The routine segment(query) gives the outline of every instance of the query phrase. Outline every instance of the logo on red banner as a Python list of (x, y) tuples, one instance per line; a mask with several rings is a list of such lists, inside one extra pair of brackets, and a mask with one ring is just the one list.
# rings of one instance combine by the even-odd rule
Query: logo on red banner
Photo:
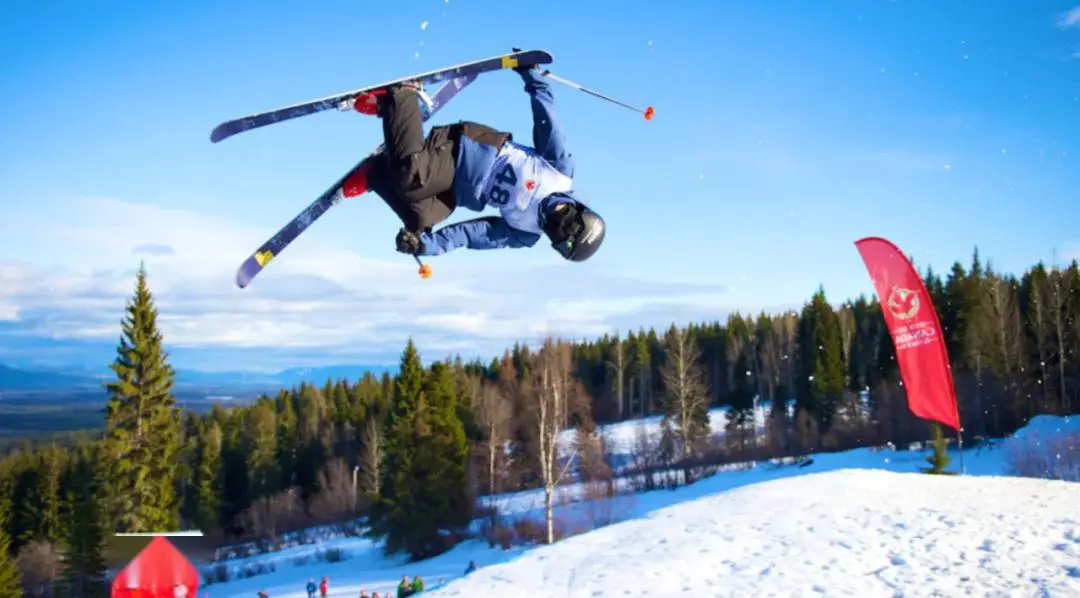
[(933, 318), (923, 317), (916, 319), (920, 314), (921, 300), (919, 291), (896, 286), (894, 286), (887, 297), (886, 306), (888, 312), (896, 321), (891, 329), (895, 347), (898, 351), (912, 348), (934, 342), (938, 335)]

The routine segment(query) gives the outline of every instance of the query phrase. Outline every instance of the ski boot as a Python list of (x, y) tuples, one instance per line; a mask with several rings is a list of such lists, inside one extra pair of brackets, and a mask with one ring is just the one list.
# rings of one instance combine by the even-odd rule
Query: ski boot
[(411, 88), (416, 91), (424, 117), (429, 116), (433, 109), (433, 102), (430, 97), (425, 91), (422, 84), (418, 82), (409, 81), (384, 88), (375, 90), (359, 95), (350, 106), (348, 102), (342, 102), (341, 109), (346, 110), (351, 108), (362, 114), (369, 115), (377, 115), (379, 99), (399, 87)]

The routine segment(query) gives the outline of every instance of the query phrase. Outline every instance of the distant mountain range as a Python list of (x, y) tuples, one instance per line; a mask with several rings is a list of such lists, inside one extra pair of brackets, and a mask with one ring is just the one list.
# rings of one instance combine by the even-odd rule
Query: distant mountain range
[[(258, 387), (275, 388), (295, 386), (303, 382), (322, 384), (329, 380), (345, 379), (356, 380), (369, 373), (379, 376), (385, 371), (395, 373), (396, 367), (357, 365), (335, 365), (322, 367), (300, 368), (291, 368), (275, 373), (245, 372), (207, 372), (195, 370), (177, 370), (176, 386), (208, 386), (225, 388), (246, 387)], [(0, 390), (61, 390), (93, 387), (100, 388), (103, 383), (114, 378), (109, 370), (97, 371), (74, 369), (23, 369), (0, 364)]]

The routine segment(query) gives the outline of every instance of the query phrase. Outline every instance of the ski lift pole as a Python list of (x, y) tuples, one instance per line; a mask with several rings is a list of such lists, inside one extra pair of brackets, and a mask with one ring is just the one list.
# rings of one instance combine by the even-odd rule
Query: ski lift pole
[(545, 77), (593, 96), (636, 112), (643, 114), (645, 120), (651, 120), (655, 112), (653, 106), (648, 106), (643, 110), (639, 108), (595, 91), (568, 80), (552, 74), (548, 69), (541, 73)]

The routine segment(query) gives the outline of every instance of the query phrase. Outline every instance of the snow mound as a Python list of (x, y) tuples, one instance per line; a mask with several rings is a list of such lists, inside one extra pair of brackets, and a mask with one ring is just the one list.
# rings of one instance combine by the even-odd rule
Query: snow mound
[(484, 568), (425, 595), (434, 597), (467, 596), (562, 597), (657, 596), (796, 596), (818, 594), (866, 598), (905, 595), (963, 596), (1080, 595), (1080, 484), (1007, 477), (960, 477), (859, 470), (843, 470), (760, 483), (661, 509), (647, 517), (618, 524), (531, 551), (510, 562)]
[(1014, 442), (1037, 437), (1042, 438), (1066, 436), (1080, 431), (1080, 417), (1061, 417), (1046, 415), (1037, 415), (1029, 420), (1025, 426), (1016, 432), (1010, 440)]

